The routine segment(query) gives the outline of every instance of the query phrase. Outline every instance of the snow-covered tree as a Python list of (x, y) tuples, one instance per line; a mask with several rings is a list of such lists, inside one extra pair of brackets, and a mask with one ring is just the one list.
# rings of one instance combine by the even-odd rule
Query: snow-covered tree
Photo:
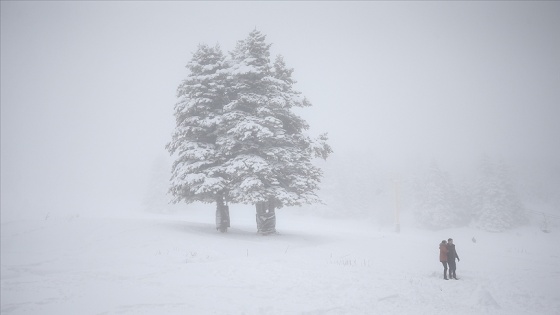
[(525, 209), (516, 192), (507, 168), (504, 162), (494, 163), (486, 157), (481, 163), (479, 167), (479, 177), (476, 184), (472, 198), (472, 207), (475, 225), (479, 228), (489, 231), (500, 232), (523, 224), (527, 218)]
[(151, 172), (146, 193), (143, 202), (145, 209), (150, 212), (168, 213), (177, 210), (169, 202), (168, 194), (169, 186), (169, 165), (170, 163), (163, 155), (153, 160)]
[(440, 229), (456, 227), (468, 223), (468, 218), (462, 205), (459, 192), (456, 190), (448, 174), (440, 169), (436, 162), (432, 162), (427, 176), (421, 181), (417, 183), (417, 204), (415, 212), (417, 221), (420, 225), (430, 229)]
[(260, 233), (267, 234), (275, 231), (275, 209), (280, 207), (307, 204), (320, 201), (316, 193), (322, 176), (321, 170), (312, 164), (312, 158), (319, 157), (326, 159), (332, 150), (328, 145), (326, 133), (313, 140), (305, 132), (309, 127), (305, 121), (293, 112), (291, 108), (310, 106), (309, 102), (293, 87), (292, 70), (286, 67), (282, 57), (277, 57), (273, 64), (270, 59), (270, 44), (265, 43), (265, 36), (255, 29), (245, 40), (238, 42), (229, 60), (224, 57), (219, 48), (200, 45), (187, 67), (190, 71), (189, 77), (179, 86), (178, 93), (179, 101), (175, 107), (176, 127), (172, 140), (166, 148), (178, 157), (173, 165), (170, 191), (174, 202), (217, 202), (219, 215), (220, 204), (224, 202), (254, 204), (257, 210), (257, 228)]
[(293, 89), (292, 69), (287, 68), (282, 58), (278, 56), (273, 64), (270, 60), (270, 44), (265, 43), (265, 35), (255, 30), (244, 40), (238, 42), (236, 48), (231, 54), (231, 67), (229, 71), (228, 95), (231, 101), (224, 107), (223, 124), (228, 131), (217, 140), (223, 154), (228, 157), (221, 166), (222, 172), (231, 180), (227, 194), (229, 200), (237, 203), (255, 204), (257, 211), (257, 224), (259, 232), (265, 234), (275, 232), (275, 208), (313, 203), (320, 201), (316, 193), (322, 174), (321, 170), (312, 164), (312, 159), (316, 157), (327, 158), (332, 149), (326, 144), (327, 136), (322, 134), (317, 140), (313, 140), (304, 133), (310, 126), (292, 111), (293, 107), (311, 106), (309, 102), (297, 91)]
[[(171, 154), (177, 157), (172, 167), (171, 186), (169, 190), (173, 197), (172, 202), (177, 203), (183, 201), (187, 203), (198, 201), (206, 203), (217, 202), (217, 217), (227, 217), (223, 194), (228, 186), (228, 179), (221, 173), (216, 171), (215, 166), (223, 164), (224, 158), (216, 140), (224, 131), (220, 128), (224, 105), (227, 103), (226, 86), (226, 75), (224, 71), (227, 67), (226, 59), (219, 46), (211, 47), (201, 44), (186, 67), (190, 72), (189, 76), (178, 86), (177, 95), (179, 99), (175, 106), (176, 128), (172, 136), (172, 140), (166, 147)], [(225, 222), (225, 226), (229, 226), (229, 222)]]

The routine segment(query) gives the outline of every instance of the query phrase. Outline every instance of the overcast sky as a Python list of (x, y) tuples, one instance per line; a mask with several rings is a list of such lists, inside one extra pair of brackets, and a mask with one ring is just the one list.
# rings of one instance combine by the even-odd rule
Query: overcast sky
[(147, 175), (154, 160), (163, 155), (174, 125), (173, 110), (176, 88), (187, 73), (185, 66), (199, 43), (218, 44), (227, 52), (256, 28), (267, 35), (273, 54), (282, 54), (288, 66), (293, 67), (297, 87), (315, 106), (300, 112), (311, 125), (311, 135), (329, 132), (335, 153), (350, 159), (353, 154), (372, 154), (372, 164), (402, 166), (412, 160), (435, 159), (447, 167), (454, 167), (478, 159), (483, 154), (522, 163), (558, 169), (560, 152), (560, 2), (342, 2), (296, 1), (264, 2), (113, 2), (97, 1), (23, 2), (1, 1), (1, 142), (2, 218), (10, 213), (33, 211), (40, 213), (71, 208), (94, 210), (136, 203), (138, 192), (145, 188)]

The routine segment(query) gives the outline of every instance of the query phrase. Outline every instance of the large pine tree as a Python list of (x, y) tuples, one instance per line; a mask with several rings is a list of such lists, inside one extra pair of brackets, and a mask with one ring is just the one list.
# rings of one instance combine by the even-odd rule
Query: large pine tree
[(228, 179), (221, 173), (216, 171), (216, 167), (222, 164), (225, 158), (215, 140), (224, 132), (221, 126), (223, 107), (227, 103), (226, 86), (226, 72), (227, 64), (226, 59), (219, 46), (211, 47), (201, 44), (186, 67), (190, 72), (189, 76), (179, 86), (177, 92), (178, 101), (175, 106), (176, 128), (172, 136), (172, 140), (166, 147), (170, 153), (176, 156), (172, 169), (170, 193), (173, 197), (172, 202), (176, 203), (183, 201), (189, 203), (197, 201), (208, 203), (217, 202), (217, 228), (224, 232), (229, 225), (229, 217), (224, 201), (224, 194), (228, 186)]
[(278, 56), (273, 64), (270, 59), (270, 44), (265, 43), (265, 35), (255, 30), (244, 40), (238, 42), (236, 48), (231, 54), (230, 82), (228, 92), (231, 102), (223, 108), (227, 132), (223, 142), (228, 150), (227, 154), (232, 158), (223, 163), (223, 168), (232, 180), (228, 196), (234, 202), (255, 204), (257, 212), (257, 228), (260, 233), (266, 234), (275, 232), (275, 208), (312, 203), (320, 201), (316, 194), (322, 174), (321, 170), (310, 162), (315, 157), (327, 158), (332, 151), (326, 143), (327, 137), (323, 135), (314, 141), (304, 133), (310, 126), (292, 111), (293, 107), (311, 106), (309, 102), (297, 91), (293, 89), (292, 69), (287, 68), (282, 58)]
[(275, 233), (275, 208), (306, 204), (320, 201), (316, 193), (322, 176), (322, 171), (311, 163), (314, 157), (327, 158), (331, 151), (325, 134), (314, 140), (305, 134), (309, 127), (305, 121), (293, 112), (291, 108), (311, 105), (293, 86), (292, 69), (286, 67), (282, 57), (277, 57), (273, 63), (270, 59), (270, 44), (265, 43), (265, 35), (255, 30), (245, 40), (239, 41), (227, 61), (219, 49), (201, 45), (188, 66), (191, 73), (179, 88), (180, 101), (176, 105), (177, 128), (168, 147), (169, 151), (178, 156), (173, 168), (171, 191), (175, 202), (183, 201), (224, 202), (254, 204), (257, 211), (257, 229), (261, 234)]

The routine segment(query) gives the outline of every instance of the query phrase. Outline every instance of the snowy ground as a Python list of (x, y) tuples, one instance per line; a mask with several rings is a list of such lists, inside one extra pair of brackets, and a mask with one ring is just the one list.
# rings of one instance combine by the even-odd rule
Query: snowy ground
[[(400, 234), (395, 233), (391, 227), (380, 228), (368, 221), (320, 219), (283, 209), (278, 211), (278, 235), (264, 237), (256, 234), (253, 209), (232, 206), (232, 228), (225, 235), (214, 231), (213, 212), (198, 210), (171, 215), (141, 214), (114, 216), (54, 216), (25, 220), (1, 222), (1, 314), (328, 314), (560, 314), (560, 247), (557, 229), (547, 234), (532, 226), (498, 234), (466, 229), (431, 232), (410, 228), (404, 223)], [(461, 260), (458, 264), (458, 280), (443, 281), (437, 244), (448, 237), (454, 238)]]

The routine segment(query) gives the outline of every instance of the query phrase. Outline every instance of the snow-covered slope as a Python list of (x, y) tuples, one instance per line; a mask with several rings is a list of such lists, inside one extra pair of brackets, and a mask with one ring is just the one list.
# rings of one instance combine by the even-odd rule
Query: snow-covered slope
[[(533, 226), (498, 234), (463, 229), (428, 232), (403, 225), (401, 233), (396, 233), (389, 227), (380, 229), (366, 220), (335, 220), (299, 215), (286, 209), (278, 210), (278, 235), (264, 237), (256, 234), (253, 208), (232, 207), (232, 228), (223, 235), (214, 229), (212, 209), (202, 207), (174, 215), (140, 214), (117, 216), (72, 216), (1, 222), (1, 314), (324, 314), (560, 314), (560, 247), (557, 230), (546, 234)], [(460, 258), (457, 273), (461, 280), (443, 281), (438, 249), (439, 241), (453, 236)]]

